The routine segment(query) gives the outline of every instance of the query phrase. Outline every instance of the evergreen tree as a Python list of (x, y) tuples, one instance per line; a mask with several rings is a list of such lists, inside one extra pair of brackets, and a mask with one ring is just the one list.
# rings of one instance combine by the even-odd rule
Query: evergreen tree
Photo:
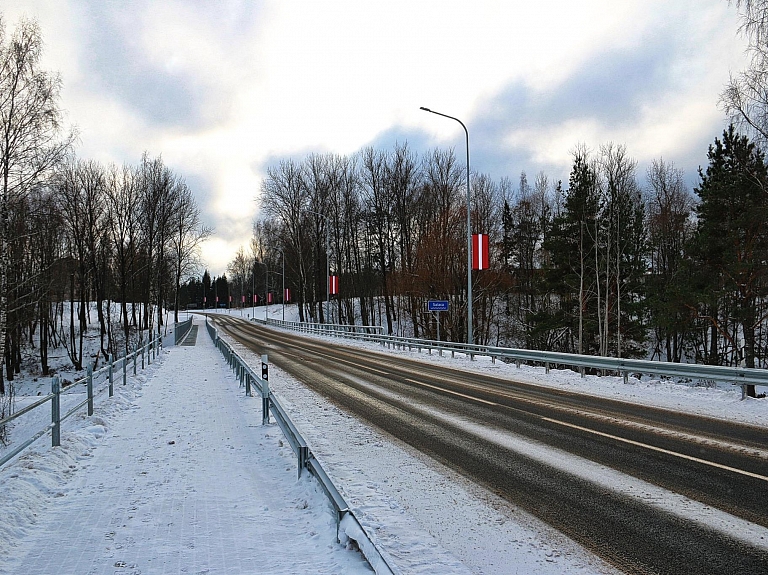
[(547, 271), (548, 284), (557, 305), (538, 324), (537, 330), (548, 330), (549, 349), (582, 353), (595, 353), (597, 349), (597, 302), (594, 296), (595, 266), (595, 234), (599, 204), (596, 170), (591, 165), (586, 151), (580, 147), (574, 154), (574, 162), (569, 179), (569, 188), (565, 193), (563, 209), (553, 220), (549, 236), (545, 241), (545, 248), (549, 253), (551, 266)]
[(204, 301), (202, 307), (206, 308), (210, 305), (215, 306), (215, 301), (216, 300), (212, 299), (213, 292), (211, 284), (211, 278), (207, 268), (204, 273), (202, 278), (203, 292)]
[[(708, 301), (710, 309), (701, 314), (711, 325), (710, 348), (717, 352), (710, 357), (711, 362), (727, 360), (725, 354), (715, 346), (721, 339), (731, 351), (734, 360), (750, 368), (765, 360), (764, 349), (758, 358), (759, 345), (756, 339), (756, 330), (761, 323), (760, 308), (765, 306), (766, 284), (768, 280), (768, 194), (768, 173), (762, 152), (747, 137), (737, 134), (732, 124), (723, 134), (722, 140), (716, 138), (708, 153), (709, 164), (705, 172), (700, 170), (701, 183), (695, 190), (701, 200), (696, 210), (698, 218), (697, 235), (693, 249), (702, 273), (700, 301)], [(748, 394), (754, 396), (754, 386), (749, 386)]]
[(694, 206), (693, 196), (684, 183), (683, 172), (664, 160), (655, 160), (648, 169), (647, 176), (648, 187), (647, 194), (646, 225), (649, 238), (648, 242), (650, 271), (645, 283), (647, 294), (646, 307), (655, 343), (651, 350), (651, 359), (665, 359), (672, 362), (682, 362), (686, 341), (691, 339), (692, 330), (691, 313), (688, 307), (692, 282), (692, 267), (686, 264), (686, 245), (690, 240), (695, 228), (692, 218)]
[(217, 297), (218, 299), (218, 306), (215, 302), (214, 307), (228, 308), (230, 303), (229, 300), (230, 290), (226, 274), (222, 275), (222, 276), (215, 278), (213, 282), (214, 286), (214, 303)]

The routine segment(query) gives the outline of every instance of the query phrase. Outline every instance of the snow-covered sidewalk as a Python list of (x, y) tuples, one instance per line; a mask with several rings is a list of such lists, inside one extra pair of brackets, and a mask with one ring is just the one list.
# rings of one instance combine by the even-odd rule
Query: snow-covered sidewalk
[(245, 396), (202, 326), (195, 347), (176, 347), (165, 351), (144, 377), (133, 381), (139, 392), (116, 386), (117, 396), (103, 404), (92, 418), (79, 417), (62, 431), (62, 447), (54, 449), (40, 444), (0, 471), (0, 513), (12, 519), (0, 533), (4, 541), (0, 549), (0, 573), (50, 574), (261, 573), (371, 573), (360, 554), (337, 544), (335, 521), (330, 505), (307, 473), (297, 482), (295, 457), (275, 426), (261, 426), (260, 401)]

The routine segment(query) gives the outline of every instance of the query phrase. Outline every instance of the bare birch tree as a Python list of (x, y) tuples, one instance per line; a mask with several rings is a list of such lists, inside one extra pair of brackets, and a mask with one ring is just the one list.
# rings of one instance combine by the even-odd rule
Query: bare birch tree
[(213, 234), (213, 229), (202, 224), (200, 220), (200, 211), (196, 203), (192, 192), (183, 180), (179, 180), (177, 188), (176, 209), (171, 215), (170, 227), (172, 231), (169, 235), (171, 257), (173, 261), (174, 291), (174, 321), (179, 322), (179, 292), (182, 279), (198, 270), (200, 266), (199, 250), (202, 243)]
[[(33, 185), (38, 182), (60, 161), (74, 139), (72, 134), (62, 137), (61, 113), (59, 107), (60, 78), (40, 69), (42, 42), (39, 26), (33, 20), (21, 20), (12, 36), (7, 37), (4, 23), (0, 18), (0, 358), (5, 357), (5, 348), (8, 302), (8, 271), (10, 267), (8, 241), (11, 201), (29, 193)], [(0, 393), (4, 392), (2, 373), (0, 373)]]
[(729, 81), (721, 95), (721, 103), (733, 122), (741, 128), (749, 130), (754, 136), (756, 141), (763, 147), (768, 143), (768, 0), (736, 0), (734, 4), (738, 7), (741, 24), (738, 31), (748, 40), (747, 52), (749, 59), (747, 67), (744, 71), (730, 77)]

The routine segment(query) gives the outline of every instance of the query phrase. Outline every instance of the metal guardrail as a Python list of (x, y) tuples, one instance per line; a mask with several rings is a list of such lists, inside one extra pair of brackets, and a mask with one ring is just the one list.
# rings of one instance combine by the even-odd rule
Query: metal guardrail
[(182, 341), (183, 341), (191, 329), (192, 327), (192, 316), (185, 321), (174, 324), (174, 344), (177, 345)]
[(732, 367), (617, 358), (499, 347), (452, 342), (400, 337), (381, 334), (362, 333), (349, 331), (320, 330), (300, 322), (285, 322), (270, 319), (266, 320), (254, 318), (250, 321), (311, 333), (330, 333), (336, 336), (372, 341), (388, 348), (427, 350), (430, 354), (433, 350), (441, 354), (450, 351), (453, 357), (457, 352), (469, 355), (471, 359), (476, 355), (513, 362), (519, 367), (522, 362), (530, 362), (544, 365), (547, 373), (554, 366), (578, 367), (583, 378), (585, 368), (617, 373), (622, 375), (626, 384), (630, 373), (690, 378), (725, 382), (742, 386), (742, 400), (746, 395), (746, 385), (768, 386), (768, 369)]
[(298, 477), (305, 468), (315, 477), (335, 509), (336, 517), (337, 541), (341, 524), (352, 522), (350, 530), (356, 534), (358, 538), (364, 537), (366, 541), (358, 541), (358, 545), (365, 558), (378, 575), (393, 575), (398, 572), (392, 568), (381, 551), (371, 539), (369, 535), (359, 522), (338, 490), (311, 451), (308, 444), (294, 424), (274, 393), (269, 389), (268, 366), (268, 357), (262, 354), (261, 374), (259, 374), (239, 356), (235, 350), (219, 335), (216, 329), (206, 316), (206, 328), (215, 345), (221, 352), (230, 367), (237, 377), (247, 396), (251, 397), (253, 385), (257, 388), (262, 398), (262, 424), (269, 424), (270, 413), (274, 417), (284, 435), (297, 457)]
[[(359, 334), (376, 334), (383, 335), (383, 327), (375, 325), (359, 325), (337, 324), (324, 323), (302, 322), (293, 322), (281, 320), (269, 319), (266, 321), (271, 324), (307, 332), (314, 332), (340, 334), (356, 333)], [(263, 323), (266, 320), (257, 320)]]
[[(62, 390), (60, 376), (54, 376), (51, 381), (51, 394), (41, 398), (30, 405), (0, 420), (0, 427), (51, 401), (51, 423), (20, 444), (15, 447), (0, 458), (0, 468), (25, 449), (50, 431), (52, 447), (60, 447), (61, 435), (61, 423), (86, 405), (88, 416), (92, 416), (94, 411), (94, 399), (102, 393), (108, 390), (110, 398), (114, 393), (114, 385), (115, 373), (116, 369), (122, 369), (122, 383), (126, 386), (128, 366), (132, 359), (133, 367), (133, 375), (136, 376), (138, 356), (141, 356), (141, 369), (145, 369), (145, 359), (150, 364), (156, 358), (163, 346), (161, 337), (155, 333), (143, 346), (137, 346), (134, 351), (116, 360), (110, 354), (107, 365), (94, 372), (91, 364), (86, 367), (86, 376), (73, 382), (67, 389), (74, 390), (78, 385), (86, 384), (86, 398), (78, 403), (63, 415), (61, 413), (61, 396), (72, 392)], [(94, 392), (94, 386), (101, 377), (108, 384)]]

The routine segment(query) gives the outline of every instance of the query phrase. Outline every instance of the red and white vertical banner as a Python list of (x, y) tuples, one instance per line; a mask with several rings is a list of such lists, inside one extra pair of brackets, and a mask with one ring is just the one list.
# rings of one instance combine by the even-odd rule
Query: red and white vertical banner
[(203, 301), (204, 304), (207, 303), (207, 299), (206, 296), (204, 296)]
[(290, 302), (290, 290), (289, 288), (285, 288), (283, 297), (284, 299), (284, 303), (286, 303)]
[(241, 301), (244, 305), (245, 301), (245, 297), (246, 296), (242, 295), (242, 299)]
[(269, 292), (267, 295), (267, 301), (269, 304), (273, 303), (273, 296), (272, 292)]
[(230, 294), (229, 298), (229, 302), (231, 305), (232, 301), (232, 297)]
[(258, 296), (257, 294), (253, 294), (253, 302), (255, 305), (258, 301)]
[(489, 252), (489, 236), (486, 234), (473, 234), (472, 239), (472, 270), (478, 270), (489, 269), (490, 265)]
[(217, 296), (216, 296), (216, 302), (218, 305), (219, 301), (219, 297)]
[(329, 278), (329, 295), (337, 295), (339, 292), (339, 276), (335, 275), (331, 275)]

